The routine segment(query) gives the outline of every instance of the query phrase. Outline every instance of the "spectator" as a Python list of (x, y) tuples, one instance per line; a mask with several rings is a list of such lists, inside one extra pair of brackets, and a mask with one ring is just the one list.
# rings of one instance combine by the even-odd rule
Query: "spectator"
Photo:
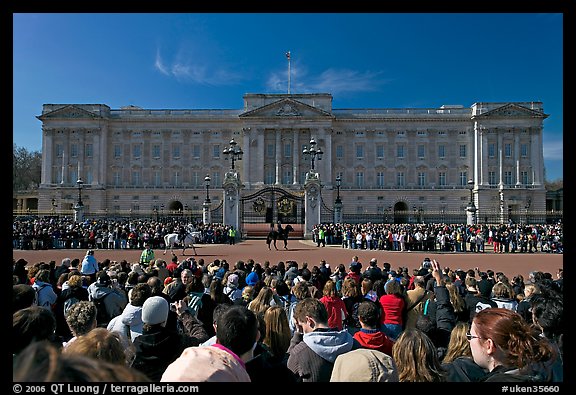
[(50, 271), (45, 269), (41, 269), (36, 273), (35, 277), (34, 282), (32, 286), (36, 292), (37, 298), (37, 305), (41, 307), (47, 309), (51, 311), (57, 300), (57, 296), (50, 282)]
[(466, 336), (469, 330), (469, 324), (466, 322), (458, 322), (451, 333), (449, 342), (446, 353), (442, 361), (442, 368), (447, 371), (447, 381), (452, 382), (478, 382), (485, 376), (487, 372), (475, 363), (473, 359), (469, 341)]
[(379, 302), (382, 307), (383, 313), (381, 319), (382, 329), (390, 339), (395, 341), (402, 331), (403, 329), (403, 318), (405, 311), (405, 303), (400, 282), (393, 280), (389, 280), (385, 285), (386, 294), (380, 297)]
[(380, 351), (369, 349), (356, 349), (337, 356), (332, 372), (330, 382), (398, 382), (398, 374), (396, 365), (392, 357)]
[(524, 288), (524, 297), (519, 302), (517, 308), (517, 312), (524, 318), (527, 323), (531, 324), (533, 323), (532, 310), (532, 303), (537, 294), (540, 294), (540, 290), (538, 284), (527, 284)]
[(497, 307), (506, 308), (516, 312), (518, 303), (513, 294), (512, 287), (508, 284), (502, 282), (498, 282), (493, 286), (492, 291), (492, 299), (497, 305)]
[(555, 351), (548, 339), (534, 337), (530, 326), (516, 313), (508, 309), (498, 308), (491, 308), (480, 311), (474, 316), (468, 337), (474, 360), (477, 364), (490, 372), (483, 381), (510, 382), (562, 382), (562, 369), (555, 369), (555, 365), (562, 364), (559, 356)]
[(111, 363), (74, 353), (61, 353), (59, 349), (50, 343), (45, 341), (32, 343), (14, 360), (13, 369), (13, 382), (75, 382), (84, 383), (107, 382), (150, 382), (146, 376), (125, 365)]
[(20, 284), (13, 285), (12, 299), (13, 301), (12, 306), (13, 314), (17, 311), (31, 306), (36, 303), (36, 293), (33, 287), (29, 285), (20, 283)]
[(400, 382), (442, 382), (446, 381), (446, 373), (442, 368), (436, 352), (436, 348), (428, 336), (423, 332), (417, 329), (408, 329), (401, 333), (394, 345), (392, 356), (397, 366)]
[(51, 311), (37, 306), (33, 306), (16, 311), (13, 315), (13, 322), (12, 335), (11, 339), (13, 356), (17, 355), (30, 344), (38, 341), (47, 340), (58, 346), (62, 345), (57, 340), (55, 335), (56, 323), (55, 317)]
[(344, 323), (348, 317), (348, 314), (346, 310), (346, 306), (336, 291), (336, 286), (332, 280), (328, 280), (324, 286), (323, 295), (320, 300), (328, 313), (328, 327), (341, 331), (344, 327)]
[[(242, 306), (231, 306), (218, 318), (216, 330), (217, 343), (211, 346), (201, 347), (187, 347), (174, 362), (169, 365), (161, 377), (161, 381), (186, 381), (209, 382), (219, 381), (236, 382), (251, 382), (244, 364), (253, 357), (253, 349), (258, 339), (259, 334), (258, 325), (258, 320), (253, 312)], [(202, 369), (197, 368), (202, 365)]]
[(381, 331), (381, 327), (380, 323), (381, 317), (381, 307), (378, 302), (373, 302), (369, 300), (362, 301), (358, 308), (358, 317), (362, 328), (354, 334), (354, 338), (362, 348), (366, 348), (380, 351), (388, 355), (392, 355), (392, 347), (394, 343), (385, 333)]
[(169, 304), (165, 299), (159, 296), (152, 296), (145, 301), (142, 307), (142, 319), (144, 323), (142, 334), (134, 340), (135, 356), (132, 366), (149, 377), (153, 381), (159, 381), (168, 366), (179, 357), (187, 347), (196, 346), (209, 338), (198, 318), (193, 316), (183, 300), (175, 302), (174, 308), (179, 317), (184, 332), (180, 334), (174, 329), (165, 327), (168, 319)]
[(344, 326), (352, 335), (361, 328), (361, 325), (358, 316), (358, 308), (360, 303), (365, 300), (361, 292), (360, 286), (351, 276), (344, 279), (342, 287), (342, 300), (346, 308), (346, 316), (344, 320)]
[(106, 327), (111, 319), (121, 314), (128, 302), (127, 297), (124, 291), (118, 288), (117, 283), (112, 283), (109, 275), (104, 272), (100, 272), (98, 276), (98, 280), (90, 285), (88, 288), (89, 300), (95, 302), (97, 308), (100, 302), (101, 301), (105, 311), (103, 315), (101, 311), (98, 316), (98, 326), (102, 327)]
[(225, 295), (227, 295), (230, 299), (233, 302), (242, 297), (242, 290), (238, 286), (238, 281), (239, 279), (237, 274), (233, 273), (228, 276), (226, 284), (223, 291)]
[(143, 327), (142, 314), (142, 307), (146, 299), (151, 296), (151, 289), (147, 283), (138, 283), (130, 292), (130, 301), (119, 316), (113, 318), (108, 325), (108, 329), (119, 333), (133, 342), (136, 338), (138, 336), (142, 334)]
[(265, 335), (258, 341), (254, 351), (254, 357), (246, 362), (246, 368), (252, 382), (276, 382), (289, 383), (296, 382), (296, 377), (287, 366), (287, 362), (288, 356), (287, 351), (290, 345), (291, 335), (287, 317), (283, 307), (279, 306), (272, 306), (266, 310), (263, 319), (258, 321), (264, 324), (264, 330), (259, 331)]
[(86, 334), (93, 329), (97, 327), (97, 318), (96, 320), (97, 312), (96, 307), (92, 302), (86, 301), (79, 301), (69, 308), (66, 314), (66, 322), (73, 337), (68, 341), (63, 343), (63, 347), (66, 347), (76, 340), (78, 337)]
[(96, 275), (99, 270), (99, 266), (97, 261), (94, 255), (94, 250), (87, 250), (86, 254), (81, 263), (80, 273), (84, 276), (88, 276), (92, 284), (96, 279)]
[(322, 302), (314, 298), (306, 298), (296, 305), (293, 318), (297, 329), (292, 337), (287, 365), (297, 376), (299, 381), (310, 382), (329, 382), (335, 360), (339, 355), (351, 350), (353, 346), (353, 338), (346, 330), (336, 331), (328, 326), (328, 314)]
[(70, 354), (78, 354), (120, 365), (129, 365), (134, 354), (133, 347), (128, 347), (129, 343), (125, 342), (121, 335), (115, 332), (111, 332), (104, 328), (94, 328), (85, 334), (77, 337), (76, 340), (63, 349), (63, 353)]

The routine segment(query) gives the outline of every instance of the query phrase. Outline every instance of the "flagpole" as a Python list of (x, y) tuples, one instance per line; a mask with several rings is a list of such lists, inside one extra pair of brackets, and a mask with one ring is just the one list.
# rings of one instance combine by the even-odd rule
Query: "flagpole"
[(291, 72), (291, 54), (289, 50), (286, 54), (286, 55), (288, 62), (288, 93), (290, 96)]

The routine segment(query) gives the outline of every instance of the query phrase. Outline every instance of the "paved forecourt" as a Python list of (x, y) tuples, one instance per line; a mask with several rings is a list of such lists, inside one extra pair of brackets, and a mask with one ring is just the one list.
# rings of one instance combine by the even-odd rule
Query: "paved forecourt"
[[(307, 262), (309, 268), (319, 264), (323, 258), (333, 269), (341, 263), (347, 267), (354, 255), (358, 255), (365, 269), (371, 258), (377, 258), (380, 268), (383, 262), (389, 262), (393, 268), (408, 267), (410, 271), (418, 267), (425, 257), (437, 260), (442, 267), (465, 270), (478, 267), (483, 271), (490, 269), (504, 273), (510, 278), (521, 273), (526, 281), (529, 273), (535, 270), (552, 273), (554, 277), (558, 269), (563, 267), (563, 254), (537, 253), (494, 253), (490, 245), (486, 245), (486, 253), (416, 252), (395, 252), (376, 250), (360, 250), (344, 249), (338, 246), (317, 247), (311, 240), (288, 240), (288, 250), (284, 250), (282, 241), (277, 242), (278, 250), (269, 250), (264, 239), (250, 239), (233, 245), (223, 244), (196, 244), (198, 256), (194, 254), (192, 249), (187, 249), (185, 257), (180, 249), (173, 249), (179, 260), (193, 256), (197, 259), (202, 258), (207, 264), (216, 259), (225, 259), (232, 265), (239, 260), (253, 259), (262, 264), (268, 260), (272, 266), (280, 261), (294, 260), (299, 263)], [(13, 250), (13, 256), (15, 260), (23, 258), (31, 265), (42, 261), (47, 262), (54, 260), (58, 266), (64, 257), (83, 259), (86, 251), (78, 249), (51, 250)], [(95, 254), (96, 260), (101, 261), (107, 258), (114, 261), (126, 260), (131, 263), (138, 262), (142, 250), (132, 249), (118, 250), (96, 249)], [(170, 250), (164, 255), (164, 249), (155, 249), (155, 257), (169, 260), (171, 256)]]

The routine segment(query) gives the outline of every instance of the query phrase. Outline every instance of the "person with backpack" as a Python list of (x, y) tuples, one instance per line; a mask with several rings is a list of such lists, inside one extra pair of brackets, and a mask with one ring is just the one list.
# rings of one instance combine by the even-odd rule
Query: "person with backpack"
[(98, 273), (97, 280), (88, 287), (89, 299), (91, 301), (96, 305), (98, 311), (97, 316), (98, 327), (107, 327), (107, 326), (111, 319), (121, 314), (126, 306), (128, 302), (126, 293), (113, 284), (111, 278), (106, 272), (103, 271)]
[(77, 274), (73, 274), (68, 279), (65, 284), (66, 285), (58, 297), (54, 310), (57, 323), (57, 334), (65, 340), (70, 339), (73, 335), (66, 320), (66, 316), (68, 312), (74, 304), (80, 301), (88, 301), (89, 298), (87, 289), (83, 287), (83, 280), (81, 275)]
[(50, 271), (46, 269), (43, 269), (38, 271), (34, 278), (34, 282), (32, 285), (36, 293), (36, 297), (37, 305), (46, 309), (52, 310), (53, 306), (57, 300), (57, 295), (54, 290), (50, 282)]

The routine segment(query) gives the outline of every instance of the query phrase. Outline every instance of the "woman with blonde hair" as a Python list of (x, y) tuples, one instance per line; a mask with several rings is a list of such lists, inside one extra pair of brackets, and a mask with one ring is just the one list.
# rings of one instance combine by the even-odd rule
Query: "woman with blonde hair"
[(267, 309), (271, 307), (271, 303), (273, 300), (273, 292), (271, 288), (267, 286), (263, 286), (260, 290), (258, 294), (248, 305), (248, 309), (255, 313), (257, 315), (263, 317)]
[(254, 357), (246, 362), (245, 366), (252, 382), (269, 382), (276, 379), (279, 383), (287, 383), (296, 382), (296, 377), (287, 366), (288, 356), (287, 352), (290, 345), (292, 335), (285, 310), (280, 306), (272, 306), (265, 311), (263, 319), (258, 321), (264, 328), (259, 328), (260, 332), (264, 334), (256, 344), (254, 351)]
[(392, 356), (397, 367), (400, 382), (446, 382), (446, 373), (442, 368), (438, 358), (436, 348), (428, 336), (423, 332), (417, 329), (407, 329), (401, 333), (392, 348)]
[(279, 306), (275, 306), (268, 308), (264, 315), (265, 329), (265, 335), (263, 342), (268, 348), (272, 356), (274, 361), (287, 361), (287, 351), (290, 345), (291, 337), (291, 333), (287, 316), (285, 310)]
[(450, 334), (450, 339), (446, 353), (442, 361), (442, 368), (448, 372), (447, 381), (452, 382), (476, 382), (483, 378), (487, 372), (473, 361), (470, 344), (467, 338), (467, 334), (469, 330), (469, 326), (468, 322), (458, 322)]
[(446, 282), (445, 285), (449, 295), (450, 302), (453, 308), (455, 317), (457, 322), (469, 322), (469, 312), (466, 307), (466, 304), (463, 297), (460, 294), (457, 286), (450, 282)]

